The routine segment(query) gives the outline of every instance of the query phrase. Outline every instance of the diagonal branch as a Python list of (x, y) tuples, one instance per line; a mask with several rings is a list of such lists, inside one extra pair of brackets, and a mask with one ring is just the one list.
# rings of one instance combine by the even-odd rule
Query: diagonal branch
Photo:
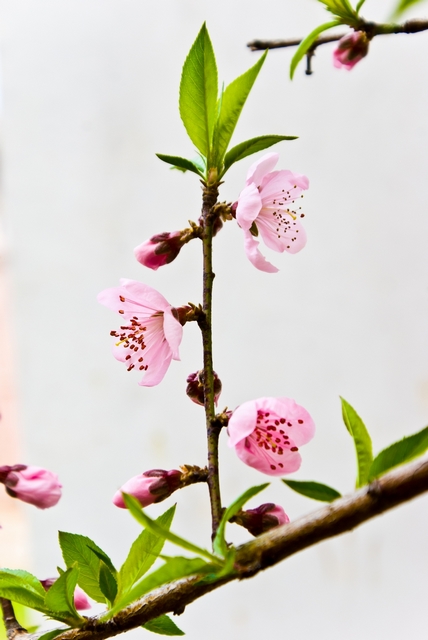
[(0, 598), (0, 605), (2, 612), (4, 623), (6, 630), (7, 640), (18, 640), (19, 638), (23, 638), (28, 637), (27, 631), (20, 625), (15, 616), (14, 610), (12, 604), (10, 600), (4, 598)]
[[(417, 19), (407, 21), (402, 24), (387, 24), (368, 22), (362, 20), (358, 27), (358, 30), (364, 31), (370, 39), (379, 35), (397, 34), (401, 33), (410, 34), (428, 30), (428, 20)], [(296, 47), (301, 43), (303, 39), (274, 40), (264, 40), (256, 39), (246, 44), (252, 51), (279, 48), (292, 47)], [(340, 40), (346, 34), (339, 34), (319, 37), (311, 46), (310, 51), (314, 51), (318, 46)]]
[(366, 521), (412, 499), (428, 490), (428, 459), (405, 465), (386, 474), (378, 480), (348, 496), (339, 499), (293, 522), (276, 528), (237, 548), (235, 572), (209, 583), (196, 577), (181, 580), (163, 587), (122, 611), (109, 621), (100, 623), (96, 618), (89, 619), (84, 627), (68, 631), (59, 636), (57, 640), (102, 640), (132, 629), (144, 624), (155, 617), (171, 612), (178, 614), (182, 613), (187, 605), (211, 591), (233, 580), (250, 577), (292, 555), (321, 541), (351, 530)]

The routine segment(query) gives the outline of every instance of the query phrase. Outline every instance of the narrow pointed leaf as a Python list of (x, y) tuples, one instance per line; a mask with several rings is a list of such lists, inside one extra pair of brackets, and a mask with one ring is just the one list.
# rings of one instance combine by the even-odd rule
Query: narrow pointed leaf
[(117, 601), (112, 609), (100, 619), (105, 620), (112, 618), (118, 612), (150, 591), (170, 582), (192, 575), (203, 575), (207, 573), (214, 573), (215, 569), (214, 565), (207, 563), (200, 558), (194, 558), (190, 559), (181, 557), (176, 557), (167, 559), (164, 565), (139, 581), (133, 588)]
[(76, 561), (79, 569), (78, 583), (81, 588), (94, 600), (101, 603), (105, 603), (105, 597), (99, 586), (99, 577), (101, 562), (104, 561), (107, 566), (114, 570), (114, 568), (108, 556), (89, 538), (82, 535), (63, 532), (59, 532), (59, 540), (64, 560), (68, 567), (72, 567)]
[(343, 420), (348, 431), (353, 438), (357, 456), (358, 473), (356, 485), (357, 488), (364, 486), (368, 481), (370, 468), (373, 462), (372, 445), (371, 439), (363, 421), (349, 403), (341, 397)]
[(212, 562), (219, 564), (223, 564), (221, 559), (215, 556), (206, 550), (201, 548), (169, 531), (144, 513), (138, 500), (129, 494), (123, 493), (123, 499), (127, 507), (136, 520), (155, 535), (161, 536), (179, 546), (185, 549), (210, 560)]
[(184, 63), (180, 84), (179, 107), (180, 115), (187, 132), (192, 142), (205, 157), (209, 156), (216, 110), (218, 87), (217, 68), (213, 49), (205, 23), (201, 29)]
[(300, 494), (319, 501), (327, 502), (331, 502), (341, 497), (340, 493), (327, 485), (313, 481), (297, 481), (282, 479), (283, 482), (290, 488)]
[(318, 0), (323, 4), (324, 4), (329, 11), (338, 17), (343, 19), (347, 24), (353, 25), (355, 21), (356, 13), (350, 4), (349, 0)]
[(234, 516), (251, 498), (259, 493), (267, 487), (271, 483), (267, 483), (252, 487), (239, 496), (224, 512), (213, 543), (213, 548), (216, 553), (226, 558), (228, 554), (228, 547), (225, 538), (225, 528), (228, 520)]
[(226, 152), (233, 133), (245, 103), (261, 68), (266, 58), (267, 50), (252, 68), (237, 78), (224, 90), (219, 103), (219, 113), (214, 132), (213, 149), (213, 153), (219, 166)]
[(416, 4), (421, 2), (423, 0), (400, 0), (394, 10), (393, 15), (393, 19), (396, 19), (410, 7)]
[[(359, 1), (356, 6), (356, 13), (358, 14), (365, 1), (366, 0), (359, 0)], [(415, 0), (417, 1), (419, 0)]]
[(118, 586), (117, 581), (115, 576), (107, 565), (103, 562), (101, 562), (99, 578), (99, 583), (100, 589), (103, 594), (107, 600), (111, 603), (113, 603), (117, 595)]
[(59, 629), (55, 629), (47, 632), (38, 637), (37, 640), (53, 640), (59, 635), (71, 629), (67, 628), (61, 628)]
[(151, 632), (163, 635), (170, 636), (181, 636), (186, 634), (183, 631), (179, 629), (173, 620), (166, 615), (162, 615), (150, 621), (141, 626)]
[(201, 170), (190, 160), (181, 157), (162, 154), (156, 154), (157, 157), (164, 162), (174, 166), (172, 167), (179, 169), (183, 171), (190, 171), (202, 177), (204, 176)]
[(391, 445), (379, 453), (374, 459), (370, 469), (368, 481), (370, 481), (395, 467), (408, 462), (417, 457), (425, 453), (428, 449), (428, 426), (418, 433), (408, 436), (397, 442)]
[[(119, 572), (119, 596), (129, 590), (151, 567), (161, 552), (166, 539), (163, 535), (155, 534), (151, 531), (145, 528), (134, 542), (124, 563)], [(165, 529), (169, 530), (175, 513), (175, 504), (158, 518), (155, 522)]]
[(233, 164), (252, 154), (270, 147), (284, 140), (292, 140), (297, 139), (297, 136), (265, 135), (263, 136), (259, 136), (245, 141), (232, 148), (226, 155), (224, 161), (224, 170), (223, 175), (230, 167)]
[(290, 79), (293, 79), (294, 73), (297, 66), (307, 52), (320, 34), (325, 31), (341, 24), (341, 22), (336, 20), (331, 22), (325, 23), (321, 25), (315, 29), (301, 42), (294, 55), (291, 61), (290, 68)]
[(45, 603), (46, 607), (53, 612), (61, 614), (71, 620), (75, 619), (82, 624), (83, 619), (76, 610), (74, 602), (74, 592), (76, 587), (79, 572), (77, 568), (73, 567), (64, 572), (60, 576), (46, 592)]

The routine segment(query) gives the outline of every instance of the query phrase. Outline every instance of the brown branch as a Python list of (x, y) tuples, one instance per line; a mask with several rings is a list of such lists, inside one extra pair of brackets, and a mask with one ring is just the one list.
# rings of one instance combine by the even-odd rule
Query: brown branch
[[(400, 33), (411, 34), (423, 31), (428, 30), (428, 20), (415, 20), (407, 21), (401, 25), (395, 24), (379, 24), (371, 22), (366, 22), (362, 20), (358, 26), (358, 30), (364, 31), (370, 39), (376, 36), (381, 35), (396, 34)], [(246, 44), (252, 51), (279, 48), (292, 47), (296, 47), (301, 43), (303, 39), (274, 40), (261, 40), (257, 39)], [(313, 44), (309, 50), (314, 51), (318, 46), (339, 40), (346, 34), (341, 34), (319, 37)]]
[(108, 622), (100, 622), (95, 618), (89, 619), (84, 627), (68, 631), (59, 636), (57, 640), (102, 640), (137, 627), (160, 615), (172, 612), (177, 614), (182, 613), (187, 605), (211, 591), (233, 580), (250, 577), (292, 555), (321, 541), (351, 530), (366, 521), (412, 499), (428, 490), (428, 459), (411, 463), (390, 472), (378, 480), (350, 495), (339, 499), (291, 523), (278, 527), (243, 545), (238, 548), (234, 573), (209, 583), (194, 577), (177, 581), (159, 589), (119, 613)]
[(14, 640), (21, 637), (21, 638), (28, 637), (27, 630), (22, 627), (17, 620), (15, 616), (14, 611), (12, 604), (9, 600), (4, 598), (0, 598), (0, 605), (2, 612), (5, 627), (8, 640)]

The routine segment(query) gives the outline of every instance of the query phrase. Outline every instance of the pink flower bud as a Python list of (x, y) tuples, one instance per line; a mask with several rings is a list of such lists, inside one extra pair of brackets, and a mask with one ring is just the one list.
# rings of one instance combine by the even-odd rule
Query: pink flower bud
[(354, 31), (340, 39), (337, 47), (333, 53), (333, 63), (336, 68), (344, 67), (348, 70), (351, 70), (361, 59), (367, 55), (369, 47), (369, 40), (366, 34), (361, 31)]
[(0, 482), (4, 484), (7, 492), (10, 496), (31, 504), (42, 509), (48, 508), (56, 505), (61, 497), (61, 490), (62, 486), (59, 482), (56, 474), (44, 469), (37, 467), (18, 464), (13, 466), (6, 466), (0, 467)]
[(281, 506), (270, 503), (265, 503), (254, 509), (243, 511), (238, 515), (236, 517), (236, 522), (247, 529), (253, 536), (257, 536), (275, 527), (289, 522), (289, 518)]
[(171, 262), (176, 258), (184, 244), (182, 239), (183, 231), (175, 231), (173, 232), (165, 232), (152, 237), (134, 249), (135, 256), (140, 263), (149, 268), (156, 270), (160, 267)]
[[(197, 404), (204, 406), (204, 401), (203, 370), (198, 371), (198, 372), (190, 374), (187, 378), (187, 384), (186, 393), (191, 400)], [(214, 376), (214, 401), (216, 406), (222, 390), (222, 385), (221, 381), (215, 372), (213, 372)]]
[(178, 470), (172, 470), (168, 471), (160, 469), (153, 469), (145, 472), (128, 480), (115, 494), (113, 498), (113, 502), (117, 507), (126, 508), (125, 504), (123, 500), (122, 492), (136, 497), (143, 507), (162, 501), (170, 496), (176, 489), (180, 488), (182, 472)]
[[(77, 585), (74, 592), (74, 605), (77, 610), (87, 610), (92, 606), (85, 592)], [(49, 578), (44, 580), (40, 580), (41, 584), (46, 591), (55, 583), (58, 578)]]

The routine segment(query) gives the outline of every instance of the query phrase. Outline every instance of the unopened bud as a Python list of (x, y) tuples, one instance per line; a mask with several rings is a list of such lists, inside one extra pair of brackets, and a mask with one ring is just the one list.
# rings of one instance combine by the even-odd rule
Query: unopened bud
[[(197, 404), (204, 406), (204, 374), (203, 369), (199, 371), (191, 374), (187, 378), (187, 384), (186, 393), (191, 400)], [(222, 390), (222, 385), (221, 381), (215, 372), (213, 372), (214, 384), (214, 401), (216, 406)]]
[(61, 490), (62, 486), (59, 482), (58, 477), (55, 473), (42, 468), (20, 464), (10, 466), (4, 466), (0, 467), (0, 483), (4, 484), (7, 492), (10, 496), (33, 505), (42, 509), (48, 508), (56, 505), (61, 497)]
[[(87, 610), (92, 606), (85, 592), (77, 585), (74, 592), (74, 605), (77, 610)], [(45, 590), (48, 591), (55, 582), (56, 582), (57, 578), (50, 578), (43, 580), (39, 580)]]
[(113, 498), (113, 502), (117, 507), (126, 508), (123, 498), (122, 493), (126, 493), (135, 497), (140, 503), (144, 507), (154, 503), (160, 502), (167, 498), (176, 490), (181, 487), (181, 480), (182, 472), (178, 470), (172, 470), (168, 471), (160, 469), (154, 469), (145, 472), (128, 480), (115, 494)]
[(281, 506), (271, 503), (265, 503), (254, 509), (239, 512), (235, 517), (233, 521), (247, 529), (253, 536), (257, 536), (275, 527), (289, 522), (289, 518)]
[(138, 261), (146, 267), (156, 270), (160, 267), (171, 262), (176, 258), (185, 242), (184, 237), (188, 236), (188, 230), (183, 231), (165, 232), (151, 237), (151, 238), (135, 248), (134, 253)]
[(364, 31), (354, 31), (340, 39), (336, 48), (333, 53), (333, 63), (336, 68), (344, 67), (350, 71), (361, 59), (367, 55), (369, 47), (369, 39)]

